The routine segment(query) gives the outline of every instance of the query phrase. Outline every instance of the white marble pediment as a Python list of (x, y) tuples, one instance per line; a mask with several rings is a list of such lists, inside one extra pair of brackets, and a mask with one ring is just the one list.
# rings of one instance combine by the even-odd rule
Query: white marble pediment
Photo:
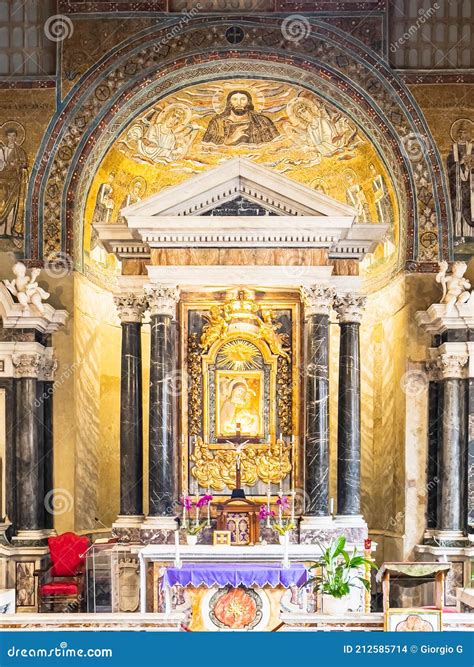
[[(350, 206), (245, 159), (238, 158), (223, 163), (218, 167), (197, 175), (178, 185), (166, 189), (142, 201), (122, 209), (121, 213), (127, 225), (97, 225), (96, 229), (106, 250), (113, 253), (120, 259), (146, 257), (152, 248), (318, 248), (326, 249), (332, 258), (351, 258), (362, 259), (366, 253), (373, 251), (388, 229), (387, 225), (355, 223), (356, 211)], [(244, 209), (237, 215), (208, 215), (212, 211), (238, 198), (253, 203), (268, 211), (268, 215), (245, 215)]]

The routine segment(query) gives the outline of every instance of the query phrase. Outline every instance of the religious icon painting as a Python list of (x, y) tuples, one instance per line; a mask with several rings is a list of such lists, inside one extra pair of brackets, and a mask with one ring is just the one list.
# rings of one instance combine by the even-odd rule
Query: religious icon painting
[(215, 530), (213, 533), (213, 544), (220, 546), (231, 546), (231, 532), (227, 530)]
[(263, 384), (264, 380), (262, 371), (218, 371), (216, 373), (216, 437), (225, 437), (234, 436), (239, 429), (242, 436), (256, 438), (264, 438), (263, 407)]
[(442, 630), (442, 614), (441, 610), (429, 610), (415, 608), (411, 609), (389, 609), (385, 615), (385, 630), (396, 632), (438, 632)]

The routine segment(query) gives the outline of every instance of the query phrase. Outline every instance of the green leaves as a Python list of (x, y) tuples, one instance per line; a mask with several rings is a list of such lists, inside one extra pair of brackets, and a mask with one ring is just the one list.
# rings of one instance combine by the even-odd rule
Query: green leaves
[(351, 555), (345, 550), (346, 540), (345, 536), (340, 536), (326, 546), (319, 544), (321, 555), (319, 559), (309, 566), (310, 571), (318, 571), (307, 580), (317, 590), (324, 594), (330, 595), (336, 598), (341, 598), (349, 594), (354, 581), (359, 580), (366, 590), (370, 590), (370, 583), (364, 578), (357, 574), (363, 567), (376, 568), (372, 560), (359, 555), (355, 547)]

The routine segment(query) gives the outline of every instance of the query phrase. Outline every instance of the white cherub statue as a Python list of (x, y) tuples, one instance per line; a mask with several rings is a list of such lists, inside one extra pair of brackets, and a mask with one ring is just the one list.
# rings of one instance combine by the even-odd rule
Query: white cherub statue
[(49, 298), (50, 294), (41, 288), (36, 281), (41, 270), (38, 268), (32, 268), (30, 277), (27, 274), (27, 267), (21, 262), (16, 262), (12, 269), (16, 278), (10, 282), (9, 280), (4, 280), (4, 283), (10, 292), (17, 297), (18, 301), (25, 311), (31, 303), (41, 314), (44, 314), (44, 308), (42, 300)]
[(442, 285), (443, 289), (443, 295), (440, 303), (446, 304), (449, 310), (454, 304), (458, 305), (465, 304), (471, 297), (471, 282), (463, 277), (467, 269), (467, 264), (462, 261), (455, 261), (452, 265), (450, 274), (447, 274), (448, 268), (448, 263), (442, 260), (439, 264), (440, 270), (436, 276), (436, 281)]

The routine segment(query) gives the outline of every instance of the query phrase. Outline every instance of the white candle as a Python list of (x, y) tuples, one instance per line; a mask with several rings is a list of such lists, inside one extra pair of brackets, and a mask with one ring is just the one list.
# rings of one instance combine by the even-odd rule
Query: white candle
[(284, 552), (283, 565), (286, 569), (290, 567), (289, 556), (289, 531), (287, 531), (284, 535)]
[(267, 488), (267, 511), (266, 526), (270, 528), (270, 508), (271, 490), (270, 483), (268, 483)]
[(175, 565), (176, 567), (180, 567), (180, 550), (179, 531), (177, 528), (175, 531)]
[(293, 489), (291, 492), (291, 498), (292, 496), (291, 505), (291, 522), (294, 523), (295, 517), (295, 499), (296, 491)]
[(330, 498), (330, 515), (333, 516), (334, 514), (334, 498)]
[(195, 505), (195, 525), (197, 526), (199, 522), (199, 508), (197, 503), (198, 501), (198, 496), (196, 496)]
[[(207, 525), (209, 528), (211, 524), (210, 519), (210, 500), (207, 504)], [(208, 497), (210, 494), (210, 488), (208, 487), (207, 492)]]
[[(282, 510), (282, 506), (281, 502), (279, 504), (279, 522), (280, 528), (282, 525), (282, 514), (283, 514)], [(281, 491), (278, 495), (280, 500), (281, 501), (282, 496)]]
[(185, 496), (183, 496), (183, 528), (186, 528), (186, 511), (185, 500)]

